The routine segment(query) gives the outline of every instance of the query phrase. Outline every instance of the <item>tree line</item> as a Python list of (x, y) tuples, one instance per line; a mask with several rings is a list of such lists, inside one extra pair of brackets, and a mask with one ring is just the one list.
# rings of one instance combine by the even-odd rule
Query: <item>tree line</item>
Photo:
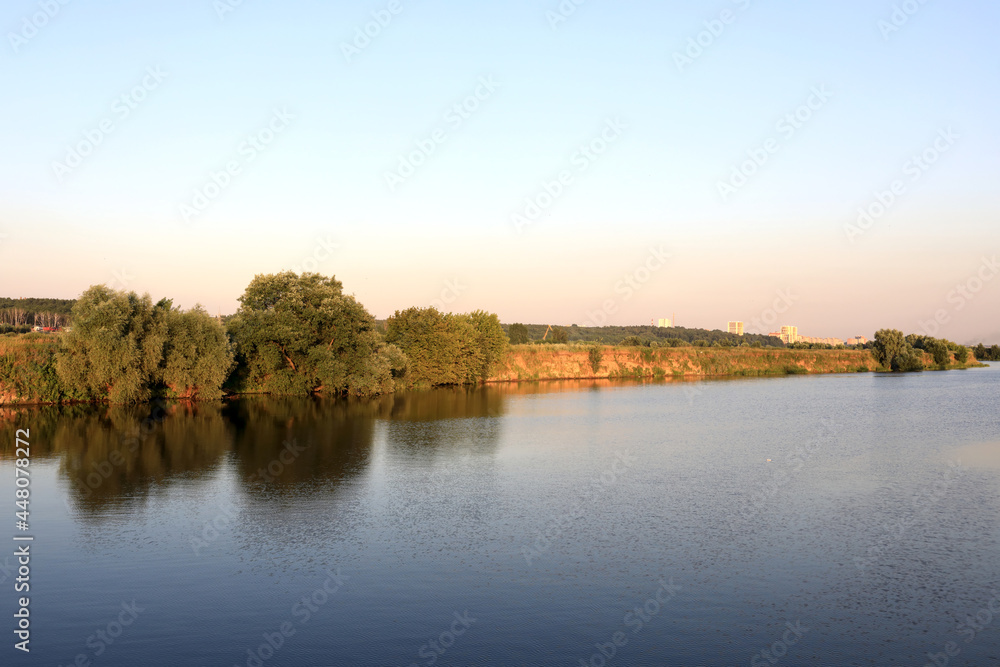
[(975, 358), (980, 361), (1000, 361), (1000, 345), (995, 344), (988, 348), (983, 343), (979, 343), (973, 350)]
[(66, 326), (71, 321), (71, 309), (76, 300), (37, 298), (10, 298), (0, 297), (0, 334), (9, 332), (22, 333), (29, 331), (33, 326), (54, 327)]
[(876, 332), (870, 348), (875, 359), (881, 367), (894, 372), (911, 372), (922, 371), (925, 367), (923, 353), (930, 355), (934, 364), (940, 368), (945, 368), (951, 363), (953, 354), (956, 364), (967, 364), (971, 355), (969, 348), (951, 341), (918, 334), (904, 335), (901, 331), (893, 329), (883, 329)]
[(575, 324), (568, 327), (515, 323), (506, 328), (511, 344), (560, 344), (581, 342), (614, 345), (654, 347), (717, 346), (738, 347), (744, 344), (751, 347), (786, 347), (779, 338), (751, 333), (740, 336), (719, 330), (677, 327), (656, 327), (647, 325), (631, 326), (581, 327)]
[(115, 403), (133, 403), (154, 397), (216, 399), (228, 392), (294, 395), (318, 394), (372, 396), (406, 388), (477, 382), (489, 377), (503, 358), (509, 342), (496, 315), (480, 311), (464, 314), (442, 314), (434, 308), (411, 308), (394, 314), (383, 326), (352, 296), (344, 294), (341, 281), (313, 273), (256, 275), (240, 298), (238, 312), (225, 320), (211, 317), (200, 305), (187, 311), (173, 306), (169, 298), (154, 303), (150, 296), (115, 290), (103, 285), (89, 287), (72, 306), (73, 329), (62, 336), (52, 361), (60, 384), (60, 400), (103, 400)]

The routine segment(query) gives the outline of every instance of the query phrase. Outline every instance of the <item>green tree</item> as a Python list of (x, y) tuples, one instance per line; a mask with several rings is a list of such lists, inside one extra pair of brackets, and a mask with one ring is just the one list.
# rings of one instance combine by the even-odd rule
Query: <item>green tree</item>
[(161, 363), (168, 336), (167, 320), (171, 305), (169, 300), (162, 300), (154, 305), (149, 295), (138, 296), (135, 292), (116, 291), (104, 285), (97, 285), (87, 289), (72, 307), (73, 329), (62, 338), (63, 346), (57, 356), (56, 367), (59, 378), (72, 397), (105, 400), (116, 403), (130, 403), (150, 399), (154, 387), (161, 379)]
[(921, 353), (908, 344), (904, 344), (902, 351), (895, 356), (891, 362), (891, 370), (901, 372), (909, 372), (924, 371), (924, 366)]
[(433, 385), (460, 384), (468, 380), (473, 369), (479, 362), (474, 348), (475, 330), (469, 321), (454, 315), (446, 315), (434, 308), (411, 308), (397, 312), (386, 321), (386, 340), (400, 348), (409, 360), (410, 383), (417, 385)]
[(879, 365), (887, 369), (891, 369), (894, 361), (904, 350), (907, 346), (903, 333), (900, 331), (892, 329), (882, 329), (876, 332), (874, 341), (872, 347), (872, 354)]
[(982, 360), (987, 358), (988, 353), (986, 348), (983, 343), (979, 343), (974, 349), (974, 355), (977, 360)]
[(485, 381), (497, 372), (507, 353), (509, 346), (509, 341), (501, 326), (498, 315), (479, 310), (457, 317), (466, 319), (474, 331), (472, 343), (474, 354), (470, 362), (471, 375), (469, 379), (473, 381)]
[(564, 344), (568, 342), (568, 334), (563, 328), (559, 327), (553, 327), (552, 330), (553, 341), (558, 344)]
[(168, 338), (164, 351), (162, 381), (173, 397), (216, 399), (222, 396), (222, 387), (234, 365), (234, 352), (224, 327), (198, 304), (194, 309), (185, 312), (178, 309), (170, 310), (167, 316)]
[(963, 364), (967, 363), (969, 359), (970, 353), (969, 348), (964, 346), (960, 346), (955, 354), (955, 358), (958, 363)]
[(645, 344), (641, 338), (637, 336), (628, 336), (623, 338), (620, 344), (621, 346), (632, 347), (644, 346)]
[(529, 339), (527, 327), (523, 324), (519, 323), (515, 323), (510, 325), (508, 333), (509, 337), (509, 341), (512, 345), (529, 343)]
[(255, 276), (240, 298), (240, 308), (228, 324), (242, 365), (241, 382), (246, 390), (280, 394), (304, 394), (315, 392), (366, 396), (393, 391), (397, 383), (404, 380), (407, 369), (405, 355), (397, 348), (387, 345), (377, 330), (373, 316), (351, 296), (342, 294), (342, 284), (334, 278), (312, 273), (297, 274), (287, 271), (282, 273)]
[(922, 341), (923, 348), (932, 355), (934, 363), (942, 367), (947, 365), (951, 358), (948, 346), (944, 341), (933, 338), (928, 338)]
[(599, 373), (603, 360), (603, 351), (602, 347), (598, 345), (595, 345), (588, 348), (588, 357), (592, 371), (595, 374)]

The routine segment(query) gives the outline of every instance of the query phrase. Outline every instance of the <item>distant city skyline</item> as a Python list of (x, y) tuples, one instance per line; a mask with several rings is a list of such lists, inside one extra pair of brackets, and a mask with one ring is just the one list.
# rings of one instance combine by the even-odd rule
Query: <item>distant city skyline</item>
[(289, 269), (334, 275), (379, 319), (412, 305), (496, 312), (503, 322), (636, 324), (673, 315), (682, 326), (722, 328), (728, 320), (744, 321), (747, 333), (768, 333), (787, 321), (816, 336), (868, 336), (885, 327), (969, 342), (1000, 342), (1000, 189), (1000, 135), (996, 127), (999, 5), (979, 0), (920, 4), (900, 15), (892, 2), (764, 3), (725, 0), (719, 5), (577, 3), (569, 14), (556, 1), (489, 4), (367, 1), (359, 4), (179, 2), (139, 9), (102, 0), (66, 4), (16, 0), (0, 11), (5, 38), (0, 82), (10, 94), (0, 113), (5, 150), (0, 166), (0, 295), (74, 298), (91, 284), (103, 283), (230, 314), (253, 275)]

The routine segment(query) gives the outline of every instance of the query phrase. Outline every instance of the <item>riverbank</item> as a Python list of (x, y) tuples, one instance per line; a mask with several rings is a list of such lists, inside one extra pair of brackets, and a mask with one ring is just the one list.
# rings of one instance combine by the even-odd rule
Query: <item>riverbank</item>
[[(703, 348), (697, 347), (657, 348), (601, 346), (600, 364), (593, 364), (589, 347), (574, 345), (519, 345), (511, 347), (500, 370), (488, 381), (499, 382), (579, 379), (616, 379), (711, 376), (755, 376), (868, 372), (881, 370), (869, 350), (805, 350), (774, 348)], [(968, 368), (984, 365), (972, 360), (966, 364), (959, 364), (952, 355), (947, 370)], [(929, 354), (920, 350), (926, 370), (938, 370)]]
[[(650, 379), (676, 377), (762, 376), (870, 372), (881, 370), (869, 350), (802, 350), (775, 348), (726, 348), (684, 347), (672, 348), (572, 345), (527, 345), (510, 346), (497, 372), (487, 379), (489, 383), (603, 379)], [(55, 355), (60, 345), (56, 336), (0, 338), (0, 405), (23, 405), (67, 402), (66, 394), (55, 371)], [(970, 358), (970, 363), (960, 364), (952, 357), (946, 370), (969, 368), (983, 365)], [(939, 370), (929, 354), (919, 350), (926, 370)], [(594, 349), (600, 350), (599, 363), (592, 357)]]

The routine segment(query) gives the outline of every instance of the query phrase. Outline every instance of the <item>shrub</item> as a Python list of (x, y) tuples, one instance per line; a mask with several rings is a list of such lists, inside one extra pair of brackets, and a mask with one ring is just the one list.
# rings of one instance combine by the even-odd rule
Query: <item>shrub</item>
[(603, 350), (601, 346), (594, 345), (588, 349), (588, 357), (592, 372), (596, 374), (599, 373), (603, 359)]

